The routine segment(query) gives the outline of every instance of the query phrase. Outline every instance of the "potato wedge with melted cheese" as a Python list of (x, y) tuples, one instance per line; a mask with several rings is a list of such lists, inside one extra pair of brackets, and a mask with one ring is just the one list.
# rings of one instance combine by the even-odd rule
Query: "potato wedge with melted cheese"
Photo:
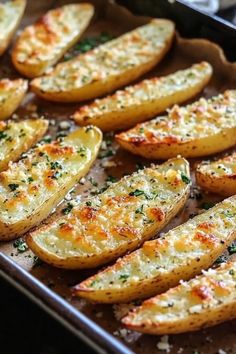
[(0, 173), (0, 240), (4, 241), (16, 238), (20, 235), (24, 233), (47, 217), (52, 210), (64, 197), (79, 179), (87, 173), (91, 165), (95, 159), (101, 143), (102, 135), (99, 129), (95, 127), (89, 127), (76, 130), (60, 141), (58, 140), (48, 144), (44, 144), (40, 145), (29, 152), (27, 157), (21, 160), (17, 163), (10, 164), (8, 170)]
[(28, 88), (28, 84), (26, 80), (21, 79), (11, 80), (7, 79), (4, 79), (0, 80), (0, 120), (6, 119), (10, 117), (19, 106), (25, 96), (26, 93)]
[(34, 79), (31, 83), (31, 90), (39, 96), (48, 100), (60, 102), (78, 102), (98, 97), (111, 92), (118, 88), (123, 86), (138, 78), (145, 73), (152, 69), (155, 65), (159, 63), (170, 47), (174, 36), (174, 25), (172, 21), (161, 19), (155, 19), (145, 25), (138, 28), (104, 44), (84, 54), (79, 55), (73, 59), (57, 65), (53, 71), (42, 77)]
[(142, 305), (126, 316), (122, 321), (130, 329), (144, 333), (160, 335), (165, 334), (174, 334), (199, 330), (203, 328), (212, 326), (231, 319), (236, 318), (236, 262), (231, 261), (222, 265), (216, 269), (210, 269), (199, 276), (187, 282), (183, 282), (176, 287), (162, 294), (145, 301)]
[(127, 302), (136, 299), (146, 298), (165, 291), (171, 287), (176, 286), (181, 279), (187, 280), (209, 267), (218, 257), (228, 245), (230, 245), (236, 236), (236, 227), (235, 223), (236, 209), (236, 196), (225, 200), (218, 204), (208, 211), (189, 220), (185, 223), (171, 230), (156, 240), (145, 242), (141, 248), (120, 259), (113, 265), (82, 282), (75, 287), (74, 292), (77, 295), (90, 300), (106, 303)]
[(48, 121), (41, 119), (29, 119), (18, 122), (9, 121), (7, 122), (0, 121), (0, 171), (7, 169), (9, 162), (13, 162), (19, 159), (22, 153), (26, 152), (29, 149), (41, 139), (46, 132), (48, 127)]
[(189, 194), (190, 184), (189, 166), (187, 161), (181, 158), (175, 158), (159, 166), (144, 169), (122, 179), (108, 188), (105, 192), (82, 203), (77, 207), (73, 208), (70, 214), (59, 218), (50, 224), (31, 233), (27, 238), (28, 245), (39, 258), (52, 265), (65, 268), (92, 268), (115, 259), (121, 255), (140, 246), (145, 240), (150, 238), (163, 228), (168, 222), (183, 206)]
[(196, 171), (196, 180), (198, 185), (202, 187), (202, 188), (211, 192), (225, 196), (230, 196), (236, 194), (236, 152), (230, 155), (216, 161), (205, 161), (198, 165)]
[(88, 105), (80, 107), (73, 115), (74, 120), (80, 125), (87, 125), (91, 124), (97, 126), (104, 131), (126, 129), (155, 116), (176, 103), (181, 103), (193, 97), (203, 89), (210, 80), (212, 73), (212, 68), (210, 64), (206, 62), (192, 65), (189, 69), (181, 70), (167, 76), (161, 77), (156, 77), (145, 80), (133, 86), (129, 86), (123, 90), (118, 91), (111, 96), (99, 99)]
[(166, 159), (180, 154), (185, 157), (196, 157), (213, 154), (224, 150), (236, 144), (236, 90), (231, 90), (207, 100), (203, 98), (196, 102), (185, 107), (174, 106), (166, 116), (161, 116), (147, 122), (138, 125), (132, 129), (116, 135), (116, 139), (121, 146), (135, 154), (143, 156), (146, 158), (157, 159)]
[(8, 1), (0, 4), (0, 55), (2, 55), (7, 48), (20, 22), (22, 18), (25, 8), (26, 4), (26, 0), (11, 0), (13, 1)]
[(88, 25), (94, 13), (94, 9), (92, 5), (87, 3), (81, 4), (70, 4), (51, 10), (38, 20), (36, 23), (25, 28), (18, 38), (12, 52), (12, 61), (17, 70), (24, 75), (31, 78), (42, 75), (45, 71), (56, 63), (70, 47), (76, 43)]

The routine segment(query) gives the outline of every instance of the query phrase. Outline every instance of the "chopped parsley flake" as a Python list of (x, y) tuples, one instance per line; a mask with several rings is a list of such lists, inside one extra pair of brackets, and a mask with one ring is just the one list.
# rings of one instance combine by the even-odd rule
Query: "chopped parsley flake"
[(7, 135), (4, 131), (0, 131), (0, 140), (1, 140), (7, 137)]
[(105, 181), (113, 183), (117, 182), (117, 178), (111, 175), (108, 175), (107, 180)]
[(231, 255), (236, 253), (236, 244), (234, 244), (230, 246), (229, 245), (228, 250), (229, 254)]
[(69, 214), (73, 208), (73, 205), (71, 203), (67, 203), (67, 206), (66, 207), (62, 209), (62, 213), (65, 215)]
[(16, 250), (20, 253), (21, 253), (25, 252), (28, 248), (28, 247), (25, 241), (21, 238), (20, 238), (16, 240), (15, 240), (13, 244), (14, 247), (18, 249)]
[(8, 188), (9, 187), (11, 191), (15, 191), (19, 186), (19, 184), (11, 183), (12, 184), (8, 184)]
[(203, 203), (202, 203), (200, 207), (201, 207), (201, 209), (207, 210), (213, 207), (215, 204), (210, 202), (205, 202)]
[(119, 276), (119, 280), (122, 280), (123, 283), (125, 283), (129, 277), (129, 275), (127, 274), (122, 274)]
[(61, 164), (57, 161), (53, 162), (50, 162), (50, 168), (54, 170), (55, 169), (62, 169), (62, 168)]
[(189, 179), (182, 171), (181, 173), (181, 178), (184, 183), (189, 184), (191, 183), (190, 177)]
[(144, 205), (141, 205), (141, 207), (136, 209), (135, 212), (135, 214), (138, 214), (145, 215), (143, 211)]
[(129, 193), (130, 196), (136, 196), (145, 195), (145, 192), (142, 190), (136, 189), (136, 190)]

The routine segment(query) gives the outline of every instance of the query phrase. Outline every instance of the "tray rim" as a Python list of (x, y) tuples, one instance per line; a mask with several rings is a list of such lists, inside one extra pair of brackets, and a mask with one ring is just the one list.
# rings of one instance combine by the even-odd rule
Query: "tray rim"
[(29, 298), (33, 302), (40, 307), (74, 334), (85, 342), (99, 354), (113, 353), (118, 354), (135, 354), (127, 346), (117, 339), (72, 305), (65, 300), (59, 295), (53, 291), (9, 257), (2, 253), (0, 253), (0, 276)]
[[(56, 320), (61, 323), (64, 327), (86, 343), (89, 346), (98, 353), (103, 354), (108, 354), (112, 353), (119, 354), (136, 354), (123, 343), (84, 314), (48, 287), (4, 253), (0, 252), (0, 277), (5, 280), (28, 298), (34, 303)], [(216, 15), (212, 15), (202, 12), (194, 6), (186, 3), (182, 0), (176, 0), (176, 3), (206, 18), (219, 27), (229, 35), (229, 30), (236, 33), (236, 26)], [(222, 48), (215, 42), (205, 39), (216, 46), (221, 51), (220, 55), (222, 60), (231, 65), (236, 65), (236, 62), (232, 62), (228, 61)], [(114, 0), (107, 0), (112, 3), (115, 3), (126, 11), (132, 13), (128, 8), (118, 3)], [(190, 40), (200, 39), (201, 38), (195, 37)], [(189, 38), (181, 37), (181, 39), (191, 39)], [(143, 16), (141, 13), (135, 16)]]

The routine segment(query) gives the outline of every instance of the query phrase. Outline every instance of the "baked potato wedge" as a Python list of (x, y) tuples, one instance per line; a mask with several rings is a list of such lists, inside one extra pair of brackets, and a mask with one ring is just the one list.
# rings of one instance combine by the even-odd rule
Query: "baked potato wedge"
[(58, 267), (69, 268), (93, 268), (115, 259), (121, 255), (140, 246), (145, 240), (150, 238), (163, 228), (168, 222), (183, 206), (189, 194), (190, 184), (189, 166), (187, 161), (181, 158), (175, 158), (159, 166), (155, 166), (141, 170), (114, 183), (103, 193), (91, 198), (72, 209), (71, 213), (56, 220), (50, 224), (42, 227), (27, 236), (27, 244), (38, 257), (48, 263)]
[(222, 94), (207, 100), (203, 98), (196, 102), (185, 107), (174, 106), (168, 113), (168, 115), (158, 117), (152, 120), (138, 125), (132, 129), (116, 135), (116, 140), (122, 147), (136, 154), (153, 159), (166, 159), (180, 154), (185, 157), (198, 157), (213, 154), (224, 150), (236, 144), (236, 90), (230, 90)]
[(153, 68), (163, 57), (170, 48), (174, 35), (174, 25), (172, 21), (161, 19), (155, 19), (147, 24), (106, 43), (88, 52), (63, 63), (57, 65), (53, 71), (43, 77), (37, 78), (31, 81), (31, 88), (34, 93), (41, 97), (51, 101), (64, 102), (77, 102), (95, 98), (111, 92), (118, 88), (127, 84), (136, 79)]
[(27, 157), (16, 163), (9, 164), (9, 169), (0, 173), (0, 240), (4, 241), (16, 238), (20, 235), (24, 233), (47, 217), (52, 210), (64, 197), (79, 179), (87, 173), (96, 156), (101, 143), (102, 135), (99, 129), (95, 127), (89, 127), (76, 130), (63, 139), (55, 141), (49, 144), (42, 144), (30, 151)]
[(204, 161), (197, 166), (196, 173), (196, 180), (198, 185), (202, 187), (202, 188), (211, 192), (225, 196), (230, 196), (236, 194), (236, 152), (230, 155), (216, 161)]
[(162, 294), (145, 301), (142, 305), (126, 316), (122, 321), (128, 328), (144, 333), (160, 335), (165, 334), (174, 334), (199, 330), (203, 328), (212, 326), (231, 319), (236, 318), (236, 262), (229, 262), (222, 265), (216, 269), (210, 269), (194, 279), (187, 282), (182, 282), (176, 287)]
[(0, 121), (0, 171), (7, 169), (9, 162), (13, 162), (19, 159), (22, 153), (24, 153), (41, 139), (47, 130), (48, 126), (48, 121), (41, 119), (30, 119), (17, 122), (10, 121), (6, 122)]
[(7, 79), (3, 79), (1, 80), (0, 81), (0, 120), (6, 119), (9, 118), (18, 107), (24, 98), (28, 88), (28, 84), (26, 80), (21, 79), (11, 80)]
[(25, 8), (26, 4), (26, 0), (11, 0), (13, 1), (8, 1), (0, 4), (0, 55), (2, 55), (7, 48), (20, 22), (22, 18)]
[(113, 265), (100, 272), (77, 285), (74, 289), (74, 294), (87, 299), (99, 302), (110, 303), (127, 302), (136, 299), (146, 298), (161, 293), (174, 286), (176, 286), (181, 279), (188, 280), (210, 266), (234, 239), (236, 235), (235, 217), (236, 213), (236, 195), (218, 204), (208, 211), (189, 220), (185, 223), (171, 230), (156, 240), (145, 242), (141, 248), (120, 259)]
[(31, 78), (42, 75), (45, 71), (56, 63), (70, 47), (76, 43), (88, 25), (94, 13), (94, 7), (90, 4), (84, 3), (82, 4), (69, 4), (49, 11), (36, 22), (36, 23), (25, 28), (20, 35), (17, 40), (12, 51), (12, 60), (14, 65), (19, 72), (28, 77)]
[(181, 103), (193, 97), (202, 90), (209, 81), (212, 74), (212, 68), (210, 64), (206, 62), (192, 65), (189, 69), (181, 70), (167, 76), (161, 77), (156, 77), (145, 80), (133, 86), (128, 87), (123, 90), (118, 91), (111, 96), (99, 99), (88, 105), (80, 107), (79, 110), (74, 113), (73, 118), (78, 125), (87, 125), (91, 124), (97, 126), (104, 131), (126, 129), (155, 116), (176, 103)]

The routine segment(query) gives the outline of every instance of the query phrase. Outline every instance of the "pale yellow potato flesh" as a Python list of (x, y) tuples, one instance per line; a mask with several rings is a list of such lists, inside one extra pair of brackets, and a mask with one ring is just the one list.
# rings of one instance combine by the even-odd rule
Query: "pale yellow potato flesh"
[(0, 4), (0, 56), (4, 53), (8, 46), (21, 20), (25, 9), (26, 4), (26, 0), (11, 0), (13, 1), (8, 1)]
[(207, 161), (203, 162), (197, 166), (196, 173), (195, 172), (197, 184), (205, 190), (218, 194), (225, 196), (230, 196), (236, 194), (236, 152), (230, 155), (216, 161), (211, 161), (213, 162)]
[(190, 184), (189, 165), (187, 161), (181, 158), (176, 158), (166, 162), (162, 165), (144, 169), (124, 177), (119, 181), (111, 185), (105, 192), (85, 201), (73, 208), (70, 214), (63, 216), (31, 233), (26, 239), (28, 245), (37, 256), (44, 261), (55, 266), (70, 269), (93, 268), (115, 259), (129, 251), (133, 250), (141, 245), (145, 240), (149, 239), (164, 227), (177, 213), (184, 205), (189, 194)]
[(66, 51), (76, 43), (87, 27), (94, 13), (94, 9), (93, 5), (86, 3), (81, 4), (70, 4), (51, 10), (39, 19), (36, 23), (25, 28), (19, 36), (12, 51), (12, 60), (14, 65), (18, 71), (29, 78), (33, 78), (42, 75), (45, 71), (56, 63), (63, 56)]
[(0, 124), (0, 171), (6, 170), (8, 167), (10, 162), (13, 162), (19, 159), (22, 153), (26, 152), (28, 150), (40, 140), (46, 132), (48, 127), (48, 121), (43, 119), (28, 119), (18, 122), (11, 121), (5, 122), (1, 121)]
[(209, 155), (228, 149), (236, 144), (236, 90), (229, 90), (224, 93), (207, 100), (203, 98), (196, 102), (185, 107), (174, 106), (168, 113), (168, 115), (158, 117), (150, 121), (139, 124), (132, 129), (116, 135), (117, 142), (125, 149), (135, 154), (143, 156), (146, 158), (157, 159), (165, 159), (173, 157), (179, 154), (185, 157), (197, 157)]
[(200, 273), (202, 269), (206, 269), (212, 265), (215, 260), (219, 257), (227, 246), (231, 244), (236, 236), (235, 216), (236, 214), (236, 195), (223, 201), (212, 208), (208, 211), (188, 220), (187, 222), (171, 230), (156, 240), (145, 242), (141, 248), (120, 259), (113, 265), (98, 273), (79, 284), (74, 289), (74, 294), (81, 297), (94, 301), (104, 303), (110, 303), (127, 302), (136, 299), (147, 298), (154, 295), (159, 294), (178, 284), (181, 279), (187, 280)]
[(169, 49), (173, 40), (174, 34), (174, 25), (172, 21), (161, 19), (154, 19), (147, 24), (138, 28), (104, 44), (84, 54), (79, 55), (73, 59), (57, 65), (53, 71), (42, 77), (34, 79), (31, 83), (31, 88), (34, 93), (41, 97), (51, 101), (64, 102), (78, 102), (95, 98), (109, 93), (131, 82), (150, 70), (159, 63)]
[(142, 305), (131, 312), (121, 321), (129, 328), (136, 331), (157, 335), (182, 333), (199, 330), (208, 327), (216, 325), (222, 322), (236, 318), (236, 262), (231, 261), (222, 265), (216, 269), (210, 269), (199, 276), (187, 282), (183, 282), (176, 287), (162, 294), (145, 301)]
[(48, 144), (42, 144), (31, 150), (25, 158), (16, 163), (12, 163), (6, 171), (0, 173), (0, 240), (4, 241), (16, 238), (38, 224), (49, 215), (52, 210), (64, 197), (80, 178), (85, 175), (96, 158), (102, 139), (102, 133), (97, 127), (88, 127), (75, 130), (66, 137)]
[(19, 106), (22, 101), (24, 98), (28, 88), (28, 84), (26, 80), (21, 79), (11, 80), (7, 79), (4, 79), (0, 80), (0, 120), (3, 120), (9, 118)]
[(98, 99), (88, 105), (80, 107), (72, 116), (76, 123), (80, 125), (93, 125), (97, 126), (103, 131), (127, 129), (156, 115), (161, 113), (175, 104), (184, 102), (198, 94), (208, 83), (212, 75), (212, 68), (210, 64), (206, 62), (201, 62), (190, 67), (184, 70), (180, 70), (167, 76), (159, 77), (155, 77), (150, 79), (144, 80), (137, 84), (118, 91), (112, 95), (104, 98)]

